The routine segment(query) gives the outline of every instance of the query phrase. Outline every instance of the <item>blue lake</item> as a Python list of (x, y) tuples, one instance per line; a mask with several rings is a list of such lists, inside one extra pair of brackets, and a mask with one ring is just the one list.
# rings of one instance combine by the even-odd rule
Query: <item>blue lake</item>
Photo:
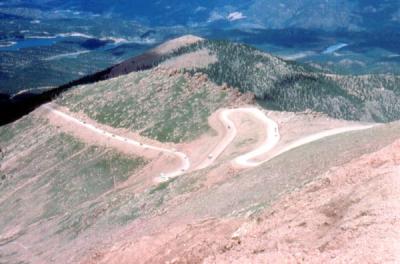
[[(22, 49), (29, 48), (48, 46), (52, 46), (58, 42), (70, 37), (58, 36), (57, 37), (49, 38), (29, 38), (21, 40), (18, 40), (12, 41), (16, 43), (15, 44), (8, 46), (4, 47), (0, 47), (0, 51), (18, 51)], [(106, 43), (105, 45), (98, 47), (92, 49), (94, 50), (106, 50), (119, 46), (119, 44), (117, 43)]]
[(51, 46), (64, 38), (62, 37), (56, 37), (52, 38), (29, 38), (21, 40), (16, 40), (14, 45), (13, 45), (6, 47), (0, 47), (0, 51), (17, 51), (21, 49), (28, 48), (43, 46)]

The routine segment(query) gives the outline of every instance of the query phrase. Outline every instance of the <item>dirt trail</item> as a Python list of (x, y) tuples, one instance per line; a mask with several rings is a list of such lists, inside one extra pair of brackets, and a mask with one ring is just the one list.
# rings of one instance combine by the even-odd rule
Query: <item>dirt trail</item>
[(218, 114), (218, 118), (225, 128), (225, 134), (223, 139), (210, 153), (207, 159), (200, 164), (196, 169), (202, 169), (209, 166), (220, 156), (236, 137), (238, 132), (234, 122), (230, 118), (231, 115), (241, 113), (252, 115), (263, 124), (263, 126), (266, 131), (266, 135), (273, 135), (272, 137), (268, 136), (262, 144), (254, 150), (238, 157), (234, 159), (233, 163), (241, 167), (254, 167), (259, 165), (259, 162), (251, 161), (253, 158), (266, 153), (272, 150), (280, 140), (280, 137), (277, 123), (268, 117), (259, 109), (251, 107), (245, 107), (247, 108), (227, 109), (222, 109)]
[(259, 162), (252, 160), (261, 155), (265, 154), (269, 152), (279, 143), (280, 139), (279, 128), (277, 123), (273, 120), (267, 117), (261, 110), (254, 108), (246, 108), (244, 109), (239, 109), (240, 111), (254, 115), (261, 123), (262, 121), (267, 136), (263, 143), (258, 147), (252, 151), (238, 157), (233, 160), (233, 164), (243, 167), (255, 167), (260, 165), (264, 162)]
[(333, 129), (324, 131), (304, 137), (298, 140), (292, 142), (288, 144), (283, 148), (266, 160), (263, 162), (265, 162), (282, 154), (296, 148), (301, 146), (307, 144), (317, 141), (324, 138), (336, 135), (354, 131), (364, 130), (377, 126), (376, 124), (369, 124), (371, 125), (366, 125), (352, 126)]
[(175, 156), (181, 161), (181, 165), (176, 170), (161, 175), (161, 180), (167, 180), (181, 175), (188, 171), (191, 165), (188, 156), (184, 153), (170, 149), (155, 146), (139, 142), (132, 139), (114, 134), (80, 120), (56, 109), (52, 103), (42, 106), (44, 108), (61, 117), (65, 119), (89, 130), (102, 136), (102, 137), (106, 137), (112, 140), (119, 141), (132, 146), (133, 147), (145, 150), (153, 150), (159, 152), (161, 152)]
[(140, 150), (150, 150), (171, 155), (180, 160), (180, 166), (173, 170), (165, 173), (161, 172), (159, 176), (155, 177), (155, 182), (162, 182), (179, 176), (191, 171), (203, 169), (212, 165), (222, 154), (237, 136), (238, 130), (235, 124), (230, 117), (235, 114), (243, 114), (251, 115), (261, 123), (267, 135), (265, 139), (257, 148), (238, 157), (232, 160), (233, 165), (240, 168), (249, 168), (258, 166), (272, 159), (273, 158), (300, 146), (328, 137), (335, 135), (352, 131), (368, 129), (376, 125), (365, 125), (344, 127), (320, 132), (300, 139), (292, 142), (263, 160), (257, 160), (257, 157), (263, 156), (275, 150), (280, 140), (280, 136), (278, 124), (272, 119), (267, 117), (263, 111), (254, 107), (247, 107), (232, 109), (225, 109), (219, 110), (217, 118), (223, 125), (224, 129), (223, 139), (217, 145), (208, 155), (206, 159), (193, 169), (191, 167), (191, 162), (187, 154), (170, 148), (157, 146), (144, 143), (122, 136), (111, 133), (103, 129), (87, 123), (76, 118), (68, 114), (56, 109), (56, 105), (50, 103), (41, 107), (66, 120), (82, 127), (110, 140), (122, 142)]
[(377, 125), (364, 125), (343, 127), (324, 131), (301, 138), (288, 144), (278, 151), (267, 158), (262, 160), (256, 160), (256, 158), (267, 154), (275, 149), (280, 140), (279, 126), (275, 121), (267, 117), (265, 113), (261, 110), (253, 107), (230, 109), (224, 109), (219, 112), (218, 117), (219, 120), (224, 126), (226, 133), (223, 139), (214, 149), (209, 155), (209, 158), (199, 165), (196, 169), (202, 169), (209, 166), (222, 154), (229, 144), (233, 141), (237, 134), (237, 129), (234, 123), (229, 117), (234, 114), (243, 113), (252, 115), (263, 124), (267, 136), (263, 143), (255, 149), (236, 158), (232, 161), (233, 165), (242, 168), (247, 168), (256, 167), (284, 153), (301, 146), (307, 144), (317, 141), (324, 138), (348, 132), (368, 129)]

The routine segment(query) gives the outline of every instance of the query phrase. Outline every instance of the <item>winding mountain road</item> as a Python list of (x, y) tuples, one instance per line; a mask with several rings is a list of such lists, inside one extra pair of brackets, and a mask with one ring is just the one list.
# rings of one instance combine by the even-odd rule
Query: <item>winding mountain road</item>
[(179, 176), (187, 172), (190, 168), (191, 164), (189, 159), (187, 155), (181, 152), (176, 151), (172, 149), (163, 148), (151, 145), (146, 144), (133, 140), (129, 138), (113, 134), (95, 126), (87, 123), (69, 115), (61, 111), (57, 110), (53, 104), (50, 103), (43, 106), (42, 107), (66, 120), (74, 123), (82, 127), (109, 139), (118, 141), (131, 145), (136, 148), (147, 149), (156, 151), (161, 152), (175, 156), (180, 159), (181, 163), (180, 167), (171, 172), (166, 173), (161, 175), (162, 178), (166, 180)]
[(218, 118), (227, 131), (225, 136), (209, 155), (209, 158), (201, 163), (196, 169), (196, 170), (205, 168), (211, 165), (224, 151), (237, 135), (237, 129), (233, 121), (229, 117), (234, 114), (243, 113), (250, 115), (252, 115), (262, 123), (267, 136), (264, 142), (258, 147), (252, 151), (238, 157), (233, 160), (234, 163), (242, 167), (253, 167), (257, 166), (261, 163), (259, 162), (252, 161), (253, 158), (265, 154), (273, 149), (278, 143), (280, 139), (278, 124), (273, 120), (269, 118), (260, 110), (256, 108), (239, 108), (235, 109), (224, 109), (219, 112)]
[(267, 117), (261, 110), (254, 108), (246, 108), (244, 109), (239, 109), (239, 111), (252, 115), (262, 122), (265, 130), (266, 130), (266, 138), (262, 144), (258, 147), (252, 151), (238, 157), (233, 160), (233, 163), (239, 166), (244, 167), (255, 167), (261, 165), (263, 162), (252, 161), (252, 159), (265, 154), (271, 151), (278, 144), (280, 140), (280, 136), (278, 124), (273, 120)]
[(280, 140), (280, 136), (278, 124), (273, 120), (267, 117), (263, 111), (257, 108), (253, 107), (230, 109), (223, 109), (219, 111), (218, 118), (225, 128), (225, 134), (223, 138), (209, 154), (207, 158), (203, 161), (195, 168), (191, 170), (191, 163), (189, 157), (184, 153), (171, 149), (145, 144), (138, 141), (111, 133), (103, 129), (87, 123), (57, 109), (53, 102), (42, 106), (42, 107), (64, 119), (109, 139), (119, 141), (137, 148), (153, 150), (174, 156), (180, 160), (180, 166), (171, 172), (163, 173), (158, 177), (159, 181), (166, 181), (191, 171), (195, 171), (209, 167), (217, 160), (236, 137), (238, 132), (234, 122), (229, 118), (235, 114), (242, 113), (253, 116), (262, 124), (267, 136), (263, 142), (255, 149), (251, 151), (233, 159), (232, 163), (237, 166), (243, 168), (249, 168), (258, 166), (284, 153), (301, 146), (331, 136), (348, 132), (367, 129), (374, 127), (376, 125), (364, 125), (344, 127), (323, 131), (300, 139), (292, 142), (283, 147), (283, 148), (267, 158), (262, 160), (254, 160), (257, 158), (270, 152), (275, 149)]
[(263, 162), (265, 162), (284, 153), (296, 148), (300, 147), (300, 146), (314, 142), (324, 138), (336, 135), (354, 131), (365, 130), (376, 126), (378, 125), (374, 125), (370, 124), (372, 125), (362, 125), (345, 127), (328, 130), (323, 131), (318, 133), (307, 136), (298, 140), (296, 140), (288, 144), (272, 156), (266, 160)]
[(267, 117), (264, 112), (257, 108), (250, 108), (222, 109), (218, 116), (219, 120), (224, 126), (227, 131), (227, 133), (224, 138), (210, 154), (208, 160), (203, 161), (196, 169), (202, 169), (209, 166), (218, 158), (237, 135), (237, 129), (233, 121), (229, 117), (234, 114), (241, 113), (252, 115), (262, 123), (267, 136), (263, 143), (255, 149), (236, 158), (231, 162), (235, 165), (242, 168), (247, 168), (256, 167), (284, 153), (299, 147), (319, 140), (328, 137), (344, 133), (372, 128), (377, 125), (365, 125), (351, 126), (332, 129), (319, 132), (294, 141), (286, 145), (280, 150), (267, 158), (263, 160), (253, 160), (256, 158), (269, 153), (270, 152), (275, 149), (280, 140), (279, 126), (275, 121)]

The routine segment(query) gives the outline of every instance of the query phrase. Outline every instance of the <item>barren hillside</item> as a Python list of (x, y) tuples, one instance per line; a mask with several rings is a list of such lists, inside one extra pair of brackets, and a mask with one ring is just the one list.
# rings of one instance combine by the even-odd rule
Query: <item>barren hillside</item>
[(288, 62), (243, 45), (204, 40), (191, 36), (169, 42), (151, 51), (163, 54), (150, 68), (132, 69), (114, 78), (74, 86), (15, 122), (0, 127), (0, 263), (265, 263), (281, 262), (328, 263), (361, 262), (367, 259), (374, 263), (398, 261), (398, 193), (400, 124), (396, 122), (383, 124), (372, 122), (383, 118), (387, 121), (397, 119), (398, 78), (394, 76), (368, 76), (354, 77), (330, 75), (305, 66)]

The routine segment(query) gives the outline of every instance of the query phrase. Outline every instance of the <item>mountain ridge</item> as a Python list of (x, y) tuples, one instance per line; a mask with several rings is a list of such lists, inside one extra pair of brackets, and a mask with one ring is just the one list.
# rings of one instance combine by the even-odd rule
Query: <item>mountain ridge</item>
[[(3, 98), (5, 110), (1, 111), (0, 118), (2, 124), (12, 121), (29, 112), (42, 103), (48, 102), (57, 96), (75, 86), (92, 83), (129, 74), (131, 72), (139, 71), (156, 67), (165, 61), (184, 55), (190, 55), (198, 51), (203, 50), (214, 56), (218, 60), (204, 66), (196, 65), (196, 58), (192, 59), (194, 67), (180, 70), (192, 75), (199, 73), (204, 74), (217, 85), (225, 84), (231, 87), (239, 89), (243, 93), (250, 92), (255, 94), (261, 105), (270, 108), (288, 111), (304, 111), (308, 109), (325, 113), (333, 117), (354, 120), (388, 122), (400, 119), (400, 107), (395, 103), (400, 97), (400, 92), (399, 88), (400, 78), (394, 75), (366, 75), (362, 77), (356, 77), (335, 75), (335, 77), (309, 65), (284, 60), (246, 45), (224, 41), (207, 40), (189, 35), (167, 42), (154, 49), (104, 70), (39, 94), (21, 94), (10, 99)], [(370, 82), (363, 81), (363, 79), (375, 80)]]
[[(276, 2), (261, 0), (254, 0), (243, 3), (243, 1), (232, 1), (220, 0), (209, 3), (197, 0), (188, 2), (164, 0), (150, 3), (145, 1), (120, 1), (111, 6), (108, 1), (83, 1), (75, 0), (63, 1), (55, 0), (43, 1), (39, 0), (34, 2), (38, 6), (52, 10), (56, 7), (73, 6), (78, 10), (103, 14), (140, 19), (147, 23), (155, 25), (211, 25), (216, 24), (228, 26), (234, 26), (277, 29), (297, 27), (311, 29), (320, 29), (330, 31), (345, 29), (351, 31), (358, 31), (388, 27), (399, 27), (399, 20), (400, 4), (394, 0), (373, 1), (369, 0), (346, 1), (340, 0), (327, 1), (317, 0), (308, 0), (304, 1), (288, 0)], [(26, 4), (26, 1), (14, 0), (9, 4)], [(235, 13), (240, 15), (234, 20), (230, 19), (230, 15)]]

